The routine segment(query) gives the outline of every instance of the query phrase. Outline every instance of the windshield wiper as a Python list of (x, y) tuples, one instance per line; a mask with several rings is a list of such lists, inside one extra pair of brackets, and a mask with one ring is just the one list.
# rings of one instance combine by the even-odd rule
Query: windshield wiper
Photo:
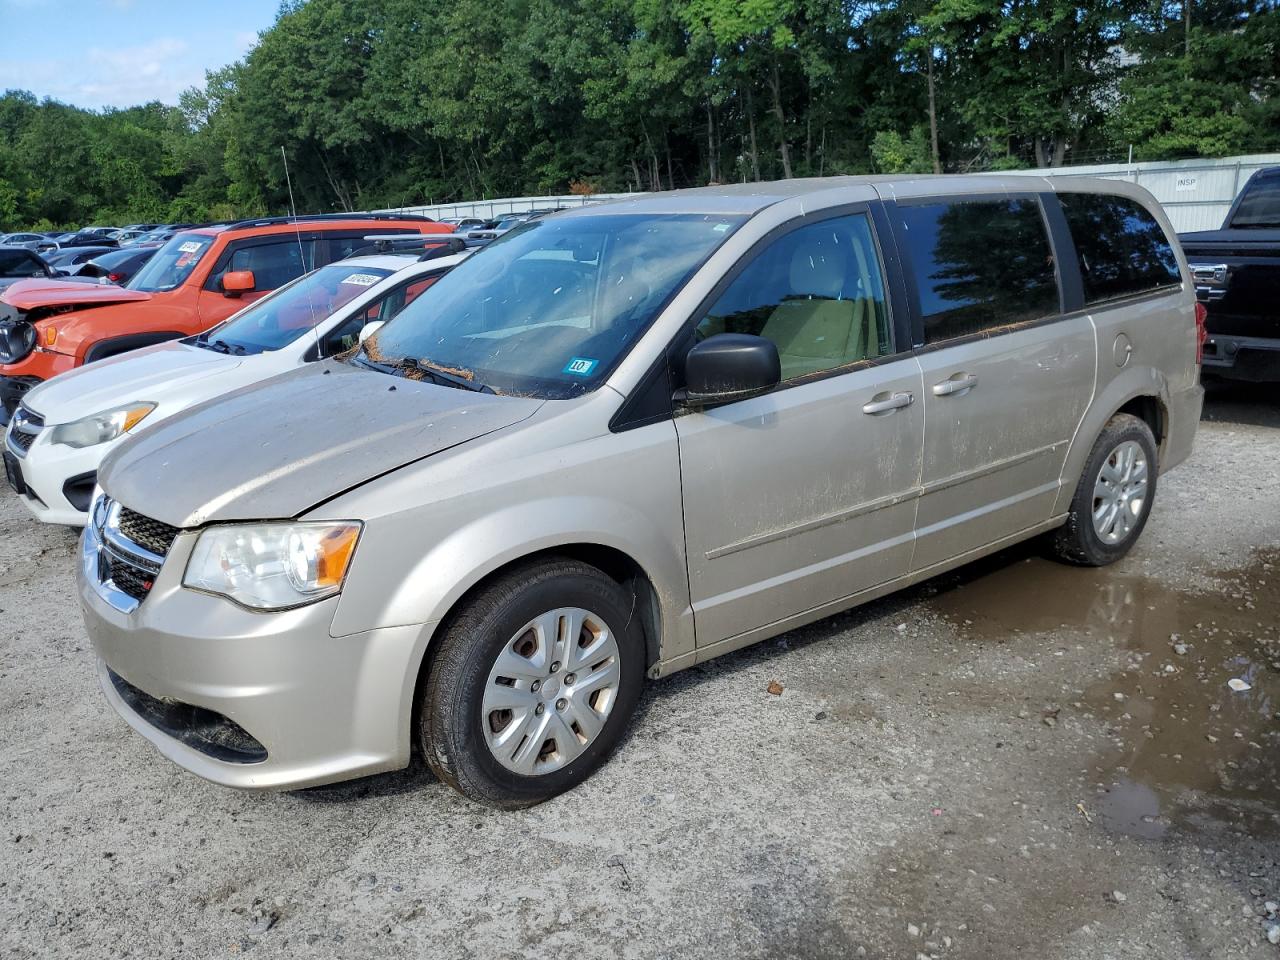
[(405, 366), (416, 369), (424, 373), (438, 384), (457, 387), (475, 392), (494, 394), (494, 390), (486, 384), (451, 373), (436, 365), (424, 360), (410, 358), (406, 358), (400, 362)]
[(486, 384), (451, 373), (438, 366), (416, 358), (408, 357), (386, 362), (373, 361), (367, 354), (362, 353), (352, 358), (355, 362), (369, 369), (388, 374), (404, 376), (407, 370), (415, 370), (424, 374), (436, 384), (464, 389), (475, 392), (496, 394), (495, 390)]
[(399, 372), (395, 366), (378, 362), (371, 359), (365, 354), (361, 353), (352, 358), (353, 361), (365, 367), (386, 374), (395, 375)]
[(226, 354), (233, 354), (241, 357), (247, 353), (246, 348), (239, 344), (230, 344), (223, 339), (209, 340), (207, 333), (202, 333), (196, 337), (195, 343), (199, 346)]

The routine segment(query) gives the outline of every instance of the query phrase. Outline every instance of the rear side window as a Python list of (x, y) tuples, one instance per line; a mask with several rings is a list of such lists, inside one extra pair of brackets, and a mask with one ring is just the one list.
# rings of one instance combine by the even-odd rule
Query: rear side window
[(911, 265), (927, 344), (946, 341), (1049, 316), (1061, 309), (1054, 259), (1038, 201), (1031, 198), (931, 202), (897, 207), (903, 238)]
[(1181, 282), (1178, 264), (1171, 244), (1153, 215), (1141, 204), (1131, 198), (1102, 194), (1066, 193), (1059, 196), (1075, 245), (1084, 287), (1086, 305), (1142, 293)]
[(1230, 225), (1234, 229), (1272, 229), (1280, 227), (1280, 170), (1270, 170), (1254, 175), (1249, 181), (1238, 205)]

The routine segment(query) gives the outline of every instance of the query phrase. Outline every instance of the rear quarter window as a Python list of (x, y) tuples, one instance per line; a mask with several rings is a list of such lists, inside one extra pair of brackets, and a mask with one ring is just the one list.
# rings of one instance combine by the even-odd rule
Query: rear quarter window
[(1060, 311), (1060, 301), (1054, 257), (1038, 201), (1031, 198), (938, 201), (900, 206), (897, 211), (924, 327), (926, 345), (991, 331), (996, 328), (1042, 319)]
[(1145, 293), (1181, 283), (1181, 275), (1172, 245), (1155, 217), (1139, 202), (1130, 198), (1104, 194), (1067, 193), (1058, 195), (1074, 241), (1087, 305)]

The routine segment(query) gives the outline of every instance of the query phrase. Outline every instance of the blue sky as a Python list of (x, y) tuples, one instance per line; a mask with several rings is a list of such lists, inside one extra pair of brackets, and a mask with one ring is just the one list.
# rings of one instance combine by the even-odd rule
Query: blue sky
[(257, 39), (257, 34), (274, 22), (278, 0), (129, 0), (0, 0), (0, 89), (23, 89), (82, 107), (129, 106), (157, 99), (172, 105), (184, 89), (202, 84), (205, 72), (242, 57)]

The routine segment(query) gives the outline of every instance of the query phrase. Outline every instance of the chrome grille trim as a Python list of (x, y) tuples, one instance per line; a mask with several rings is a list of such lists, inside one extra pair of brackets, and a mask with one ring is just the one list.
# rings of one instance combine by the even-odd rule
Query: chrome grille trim
[(19, 459), (25, 458), (27, 453), (45, 426), (43, 417), (23, 405), (18, 408), (11, 419), (6, 435), (7, 447)]

